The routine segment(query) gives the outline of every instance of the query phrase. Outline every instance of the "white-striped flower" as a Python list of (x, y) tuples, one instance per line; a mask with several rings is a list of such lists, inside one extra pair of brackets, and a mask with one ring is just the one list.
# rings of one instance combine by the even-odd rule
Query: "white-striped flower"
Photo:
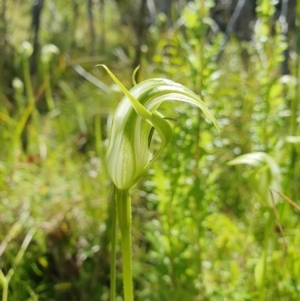
[[(147, 80), (138, 84), (129, 91), (121, 83), (106, 66), (102, 65), (120, 88), (121, 88), (125, 95), (118, 106), (116, 110), (112, 126), (110, 139), (106, 156), (106, 163), (108, 172), (112, 180), (119, 190), (127, 189), (134, 185), (153, 164), (170, 141), (172, 133), (172, 129), (168, 121), (157, 110), (162, 103), (166, 101), (172, 102), (177, 101), (189, 103), (195, 105), (201, 109), (207, 118), (211, 120), (218, 129), (216, 120), (206, 106), (197, 95), (182, 85), (166, 79), (156, 78)], [(152, 127), (156, 130), (161, 139), (159, 149), (154, 155), (150, 153), (149, 146), (149, 136)]]

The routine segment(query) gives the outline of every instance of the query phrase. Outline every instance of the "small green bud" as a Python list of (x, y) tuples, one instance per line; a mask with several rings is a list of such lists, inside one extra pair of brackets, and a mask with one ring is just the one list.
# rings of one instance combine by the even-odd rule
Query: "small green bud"
[(53, 55), (54, 54), (59, 54), (59, 50), (56, 46), (52, 44), (48, 44), (48, 45), (43, 46), (41, 52), (41, 61), (46, 64), (50, 62)]
[(23, 41), (25, 42), (22, 42), (20, 51), (22, 55), (26, 58), (28, 58), (32, 55), (33, 51), (33, 47), (32, 46), (28, 41)]
[(23, 83), (19, 78), (15, 77), (14, 79), (13, 77), (12, 85), (14, 89), (17, 93), (22, 94), (22, 93), (24, 89), (24, 85)]

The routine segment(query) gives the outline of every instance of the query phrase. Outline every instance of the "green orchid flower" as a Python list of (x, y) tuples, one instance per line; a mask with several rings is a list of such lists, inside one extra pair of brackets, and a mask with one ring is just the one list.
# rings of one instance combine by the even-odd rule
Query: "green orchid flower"
[[(131, 206), (129, 194), (129, 189), (139, 180), (158, 158), (170, 141), (172, 134), (172, 128), (167, 119), (162, 114), (157, 111), (160, 105), (167, 101), (171, 102), (178, 101), (188, 103), (199, 107), (207, 118), (211, 120), (218, 129), (217, 122), (206, 106), (197, 95), (185, 87), (170, 80), (158, 78), (147, 80), (135, 85), (129, 92), (123, 85), (105, 65), (99, 65), (104, 68), (115, 82), (121, 89), (125, 95), (117, 107), (112, 125), (110, 138), (107, 153), (105, 159), (108, 173), (115, 186), (115, 195), (112, 214), (111, 274), (110, 279), (111, 284), (110, 291), (110, 300), (115, 301), (116, 297), (115, 291), (116, 287), (115, 267), (116, 261), (116, 222), (118, 216), (119, 226), (121, 231), (122, 247), (122, 255), (124, 294), (124, 301), (133, 301), (132, 265), (131, 246)], [(153, 130), (156, 130), (160, 138), (160, 142), (159, 147), (155, 154), (151, 153), (150, 146)]]
[[(167, 101), (173, 102), (178, 101), (192, 104), (200, 108), (208, 119), (210, 119), (218, 129), (217, 122), (206, 106), (197, 95), (182, 85), (167, 79), (157, 78), (146, 80), (138, 84), (128, 91), (106, 66), (102, 65), (117, 85), (121, 88), (125, 95), (118, 106), (116, 110), (112, 126), (110, 139), (106, 157), (106, 163), (108, 172), (112, 180), (118, 189), (127, 189), (133, 186), (145, 173), (153, 164), (170, 141), (172, 133), (172, 128), (168, 121), (157, 110), (161, 104)], [(153, 127), (156, 130), (161, 140), (159, 149), (154, 155), (150, 153), (149, 144), (149, 136)]]

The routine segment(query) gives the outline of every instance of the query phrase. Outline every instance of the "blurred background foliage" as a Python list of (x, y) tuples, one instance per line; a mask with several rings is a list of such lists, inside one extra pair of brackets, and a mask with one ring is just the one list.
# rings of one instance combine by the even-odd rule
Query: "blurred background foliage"
[[(173, 118), (174, 136), (163, 157), (134, 189), (133, 210), (133, 231), (134, 283), (136, 300), (199, 300), (261, 300), (300, 300), (300, 235), (299, 212), (276, 191), (299, 204), (300, 190), (300, 149), (299, 116), (300, 9), (295, 0), (201, 0), (189, 1), (173, 0), (59, 1), (55, 0), (15, 1), (1, 0), (0, 7), (0, 277), (2, 300), (36, 300), (51, 301), (108, 300), (110, 247), (110, 217), (112, 190), (103, 162), (113, 111), (123, 95), (103, 70), (94, 66), (104, 62), (130, 89), (132, 71), (138, 65), (142, 66), (137, 76), (138, 81), (154, 77), (166, 77), (183, 84), (200, 95), (218, 119), (221, 129), (220, 135), (203, 118), (197, 109), (178, 104), (174, 111), (164, 104), (164, 114)], [(118, 300), (122, 300), (121, 257), (118, 248)]]

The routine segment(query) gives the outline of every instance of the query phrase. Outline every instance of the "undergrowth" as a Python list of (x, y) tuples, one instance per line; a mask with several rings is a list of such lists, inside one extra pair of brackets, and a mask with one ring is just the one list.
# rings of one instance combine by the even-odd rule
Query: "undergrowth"
[[(172, 10), (172, 26), (168, 28), (162, 15), (149, 30), (141, 61), (140, 79), (164, 77), (181, 83), (199, 95), (217, 118), (221, 131), (219, 135), (197, 109), (181, 104), (172, 109), (166, 105), (162, 106), (165, 117), (172, 117), (173, 136), (169, 146), (143, 179), (132, 188), (132, 236), (134, 293), (136, 300), (207, 300), (211, 301), (228, 300), (289, 300), (298, 301), (300, 296), (300, 239), (299, 212), (277, 193), (269, 194), (272, 188), (299, 204), (300, 145), (299, 117), (299, 29), (287, 41), (281, 34), (279, 25), (271, 25), (273, 6), (265, 6), (271, 1), (261, 0), (258, 4), (258, 18), (251, 41), (241, 42), (233, 35), (220, 62), (216, 58), (224, 36), (220, 33), (207, 34), (213, 24), (208, 11), (214, 1), (194, 1)], [(91, 300), (109, 300), (109, 276), (111, 220), (113, 189), (105, 168), (104, 158), (113, 113), (122, 94), (103, 71), (93, 67), (98, 63), (105, 63), (130, 88), (134, 50), (131, 45), (134, 40), (129, 27), (117, 16), (115, 4), (106, 2), (106, 45), (92, 47), (86, 36), (88, 32), (87, 22), (81, 13), (78, 18), (86, 26), (80, 28), (69, 13), (71, 4), (51, 1), (50, 10), (45, 12), (41, 36), (42, 47), (53, 43), (59, 49), (45, 65), (39, 52), (35, 73), (28, 74), (30, 55), (24, 55), (24, 38), (31, 39), (20, 24), (21, 19), (29, 26), (28, 3), (7, 3), (10, 40), (12, 47), (14, 76), (6, 88), (1, 85), (0, 106), (0, 277), (2, 300)], [(116, 300), (122, 300), (121, 250), (117, 247)], [(288, 42), (290, 49), (290, 74), (281, 76), (281, 63)], [(77, 63), (93, 77), (80, 75), (76, 70)], [(153, 140), (155, 149), (158, 137), (154, 131)], [(54, 14), (59, 22), (51, 24)], [(63, 27), (70, 35), (61, 34)], [(296, 20), (299, 27), (299, 6)], [(102, 29), (96, 27), (99, 36)]]

